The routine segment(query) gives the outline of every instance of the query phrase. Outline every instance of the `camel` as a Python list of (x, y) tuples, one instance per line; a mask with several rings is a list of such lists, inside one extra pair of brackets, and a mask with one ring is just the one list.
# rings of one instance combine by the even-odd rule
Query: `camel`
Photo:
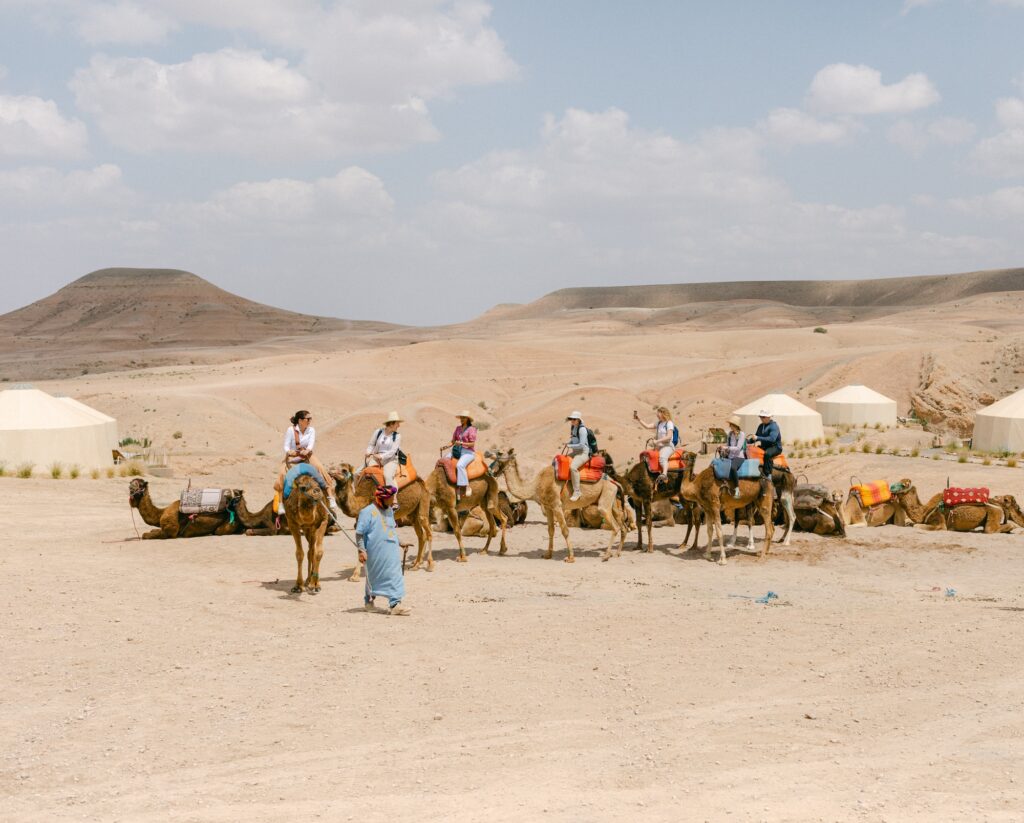
[[(213, 514), (183, 515), (179, 512), (180, 501), (176, 500), (164, 508), (157, 507), (150, 497), (147, 480), (135, 477), (129, 484), (129, 496), (130, 506), (138, 510), (144, 522), (156, 528), (141, 535), (142, 539), (164, 539), (187, 538), (212, 535), (219, 536), (234, 534), (241, 530), (242, 526), (239, 518), (226, 511)], [(243, 496), (242, 490), (233, 490), (233, 497), (236, 502)]]
[[(509, 528), (525, 522), (527, 511), (527, 504), (523, 501), (510, 501), (508, 494), (503, 490), (499, 490), (499, 506), (506, 519)], [(486, 513), (482, 507), (478, 506), (471, 511), (459, 514), (463, 536), (469, 537), (481, 535), (487, 527)], [(451, 526), (444, 512), (439, 509), (432, 509), (431, 513), (432, 527), (435, 531), (452, 532)]]
[(926, 503), (922, 503), (918, 496), (916, 488), (909, 478), (904, 478), (892, 487), (893, 498), (902, 510), (904, 517), (904, 522), (900, 525), (914, 525), (924, 522), (925, 514), (942, 502), (942, 492), (935, 494)]
[[(688, 452), (683, 480), (680, 489), (685, 499), (695, 498), (703, 511), (708, 530), (708, 544), (704, 554), (705, 559), (711, 559), (711, 553), (716, 537), (720, 548), (719, 565), (726, 565), (726, 547), (721, 525), (722, 512), (731, 513), (736, 510), (745, 510), (753, 503), (763, 522), (765, 531), (764, 545), (759, 556), (762, 560), (769, 551), (774, 530), (773, 513), (773, 497), (771, 483), (767, 479), (739, 481), (740, 498), (736, 498), (730, 493), (722, 493), (723, 483), (715, 478), (713, 469), (710, 465), (698, 475), (694, 474), (695, 454), (691, 459)], [(753, 549), (753, 535), (751, 530), (748, 546)], [(752, 519), (754, 514), (748, 513), (748, 518)]]
[(566, 512), (596, 505), (602, 516), (604, 527), (612, 532), (608, 547), (601, 560), (609, 560), (617, 533), (619, 537), (619, 548), (615, 555), (620, 557), (626, 534), (623, 518), (624, 494), (620, 485), (607, 475), (595, 483), (581, 483), (581, 499), (570, 501), (571, 483), (556, 480), (553, 466), (546, 466), (526, 482), (521, 475), (514, 447), (507, 452), (497, 451), (487, 453), (493, 458), (491, 469), (495, 477), (503, 477), (510, 496), (520, 500), (533, 500), (540, 505), (547, 521), (549, 541), (545, 559), (553, 558), (554, 526), (558, 523), (567, 547), (566, 563), (576, 562), (565, 516)]
[(863, 505), (860, 495), (856, 489), (851, 487), (843, 508), (843, 515), (848, 528), (859, 527), (876, 527), (892, 523), (899, 526), (907, 525), (905, 510), (894, 497), (885, 502), (869, 507)]
[[(323, 550), (323, 539), (330, 519), (324, 492), (317, 481), (309, 475), (300, 475), (295, 481), (285, 503), (288, 525), (296, 547), (297, 576), (295, 586), (291, 589), (292, 593), (302, 593), (304, 585), (309, 594), (317, 594), (321, 591), (319, 573)], [(302, 578), (303, 562), (303, 536), (308, 546), (306, 579)]]
[[(604, 521), (599, 509), (595, 504), (582, 509), (575, 509), (566, 513), (567, 526), (586, 529), (599, 529), (603, 527)], [(624, 506), (621, 515), (623, 519), (623, 525), (627, 533), (636, 527), (636, 521), (630, 506)], [(671, 513), (661, 519), (668, 521), (658, 525), (671, 525)], [(660, 504), (671, 506), (667, 501), (660, 501)]]
[[(699, 531), (700, 519), (696, 500), (687, 500), (681, 496), (681, 487), (683, 480), (683, 472), (668, 472), (669, 482), (656, 487), (642, 460), (629, 469), (625, 475), (614, 474), (614, 479), (621, 485), (637, 516), (631, 519), (637, 528), (637, 550), (644, 550), (642, 527), (646, 522), (648, 537), (647, 553), (653, 550), (652, 531), (655, 526), (672, 525), (676, 523), (688, 525), (682, 544), (687, 544), (694, 524)], [(682, 509), (676, 509), (672, 497), (681, 500)], [(691, 452), (684, 454), (684, 459), (695, 459), (695, 455)]]
[(242, 497), (236, 506), (236, 513), (245, 530), (246, 536), (271, 536), (291, 533), (287, 523), (287, 514), (278, 515), (275, 508), (273, 499), (255, 513), (248, 510), (247, 501)]
[(467, 558), (463, 541), (463, 535), (459, 512), (469, 512), (479, 506), (485, 516), (487, 525), (486, 542), (480, 553), (487, 556), (489, 547), (497, 531), (495, 522), (500, 523), (501, 530), (499, 554), (504, 555), (507, 551), (506, 534), (507, 523), (498, 503), (498, 485), (496, 479), (488, 473), (469, 481), (469, 493), (457, 499), (455, 486), (450, 483), (444, 468), (437, 464), (426, 480), (426, 486), (431, 498), (431, 502), (446, 516), (458, 543), (459, 551), (458, 562), (466, 562)]
[[(417, 536), (418, 546), (417, 558), (411, 569), (419, 569), (426, 555), (427, 571), (434, 571), (434, 561), (432, 555), (432, 533), (430, 525), (430, 494), (422, 478), (418, 478), (399, 490), (397, 497), (398, 508), (395, 512), (396, 526), (412, 526)], [(343, 463), (328, 472), (335, 485), (335, 497), (341, 510), (349, 517), (357, 518), (360, 511), (372, 502), (377, 483), (373, 477), (366, 473), (356, 476), (351, 464)], [(355, 567), (349, 579), (353, 582), (361, 581), (362, 565), (357, 560)]]
[(830, 535), (846, 536), (846, 525), (843, 518), (842, 499), (840, 492), (833, 492), (830, 496), (821, 501), (818, 505), (812, 508), (808, 506), (799, 506), (794, 509), (796, 518), (795, 527), (801, 530), (823, 536)]
[(975, 531), (980, 526), (985, 534), (1000, 533), (1011, 533), (1016, 526), (1024, 526), (1024, 517), (1014, 497), (1010, 495), (991, 497), (989, 502), (984, 504), (962, 504), (951, 507), (936, 505), (924, 514), (922, 523), (915, 524), (915, 528), (931, 531), (944, 530), (963, 532)]

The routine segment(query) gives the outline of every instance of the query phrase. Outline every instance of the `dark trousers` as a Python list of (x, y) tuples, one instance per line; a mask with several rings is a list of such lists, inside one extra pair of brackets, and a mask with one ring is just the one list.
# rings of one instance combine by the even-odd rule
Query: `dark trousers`
[(738, 469), (744, 463), (744, 458), (731, 458), (731, 465), (729, 477), (730, 482), (734, 488), (738, 486)]
[(763, 475), (771, 479), (773, 468), (773, 458), (781, 454), (782, 452), (781, 448), (774, 446), (770, 446), (764, 449), (764, 456), (762, 470)]

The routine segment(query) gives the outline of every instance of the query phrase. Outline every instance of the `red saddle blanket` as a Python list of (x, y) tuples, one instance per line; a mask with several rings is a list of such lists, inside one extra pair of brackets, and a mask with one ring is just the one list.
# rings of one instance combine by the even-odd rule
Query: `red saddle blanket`
[[(757, 459), (760, 466), (764, 464), (764, 450), (755, 445), (746, 445), (746, 455), (748, 459)], [(789, 465), (787, 460), (785, 454), (778, 454), (773, 459), (773, 468), (778, 469), (789, 470)]]
[[(400, 465), (395, 476), (395, 482), (398, 489), (401, 490), (411, 483), (416, 480), (418, 476), (410, 459), (405, 465)], [(383, 485), (384, 479), (383, 472), (380, 466), (374, 465), (366, 467), (363, 471), (364, 475), (372, 477), (378, 486)]]
[(990, 490), (984, 487), (976, 488), (963, 488), (951, 487), (943, 490), (943, 506), (950, 507), (963, 504), (984, 504), (988, 502), (990, 497)]
[[(580, 468), (580, 478), (582, 483), (594, 483), (600, 481), (604, 475), (606, 462), (602, 455), (595, 455)], [(557, 455), (553, 460), (553, 464), (556, 480), (564, 482), (569, 480), (572, 458), (567, 455)]]
[[(481, 453), (476, 453), (473, 462), (469, 463), (466, 469), (469, 481), (483, 476), (487, 471), (487, 465), (484, 461)], [(438, 460), (436, 465), (444, 469), (448, 482), (455, 486), (457, 482), (456, 467), (457, 469), (457, 460), (450, 458), (442, 458)]]
[[(659, 450), (647, 450), (640, 453), (640, 459), (647, 464), (649, 472), (653, 474), (661, 474), (660, 457)], [(668, 471), (683, 471), (686, 467), (683, 449), (676, 449), (670, 457)]]

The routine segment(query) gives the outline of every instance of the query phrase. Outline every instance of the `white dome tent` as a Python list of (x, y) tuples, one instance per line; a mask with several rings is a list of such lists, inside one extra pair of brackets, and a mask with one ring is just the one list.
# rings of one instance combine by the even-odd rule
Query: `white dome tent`
[(90, 409), (85, 410), (27, 385), (0, 391), (0, 458), (10, 469), (27, 462), (42, 470), (54, 463), (59, 463), (66, 468), (74, 466), (87, 470), (113, 465), (111, 429), (105, 415)]
[(895, 426), (897, 422), (897, 402), (863, 385), (848, 385), (816, 400), (816, 406), (822, 417), (823, 424), (836, 425), (844, 424), (858, 426), (880, 424), (886, 426)]
[(119, 434), (116, 420), (112, 417), (101, 412), (75, 399), (63, 394), (54, 395), (58, 400), (91, 416), (104, 424), (110, 449), (112, 451), (119, 448)]
[(793, 398), (780, 393), (766, 395), (739, 408), (734, 413), (740, 417), (742, 430), (749, 435), (755, 432), (760, 422), (758, 413), (763, 409), (771, 412), (773, 419), (778, 423), (784, 443), (791, 443), (797, 440), (806, 441), (824, 438), (822, 416), (816, 411)]
[(1024, 453), (1024, 388), (976, 412), (972, 444), (972, 448), (978, 451)]

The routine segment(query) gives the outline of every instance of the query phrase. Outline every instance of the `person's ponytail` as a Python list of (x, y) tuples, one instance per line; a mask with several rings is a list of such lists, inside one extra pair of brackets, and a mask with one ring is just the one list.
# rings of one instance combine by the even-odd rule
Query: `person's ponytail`
[(300, 420), (303, 419), (309, 415), (308, 410), (298, 410), (290, 419), (291, 425), (297, 425)]

